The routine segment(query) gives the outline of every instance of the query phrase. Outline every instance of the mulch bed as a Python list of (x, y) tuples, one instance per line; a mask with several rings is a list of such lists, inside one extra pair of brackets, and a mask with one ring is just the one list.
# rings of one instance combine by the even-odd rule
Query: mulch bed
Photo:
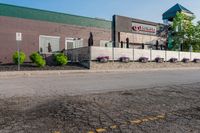
[[(34, 65), (35, 64), (29, 63), (24, 63), (24, 64), (20, 66), (20, 70), (23, 71), (31, 71), (46, 70), (79, 70), (88, 69), (84, 67), (77, 63), (68, 63), (67, 65), (61, 66), (49, 66), (41, 67), (41, 68)], [(13, 64), (0, 64), (0, 71), (17, 71), (17, 65)]]

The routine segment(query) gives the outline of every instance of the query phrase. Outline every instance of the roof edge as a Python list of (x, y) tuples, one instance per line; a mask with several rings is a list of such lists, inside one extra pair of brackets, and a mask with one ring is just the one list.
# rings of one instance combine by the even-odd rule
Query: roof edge
[(116, 16), (128, 18), (132, 20), (133, 21), (139, 22), (145, 24), (154, 25), (154, 26), (163, 24), (161, 23), (156, 22), (145, 20), (139, 19), (125, 16), (117, 15), (116, 14), (112, 16)]
[(21, 8), (33, 10), (40, 11), (44, 12), (53, 13), (59, 14), (72, 16), (76, 17), (80, 17), (84, 18), (97, 20), (111, 22), (110, 20), (103, 19), (90, 17), (78, 15), (71, 14), (60, 12), (48, 10), (42, 9), (40, 9), (28, 7), (15, 5), (3, 3), (0, 3), (0, 5), (3, 5), (13, 7)]

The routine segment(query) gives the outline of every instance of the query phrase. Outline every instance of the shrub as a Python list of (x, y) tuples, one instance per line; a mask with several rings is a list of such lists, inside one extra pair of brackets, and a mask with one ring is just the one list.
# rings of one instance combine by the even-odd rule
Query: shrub
[(60, 54), (55, 54), (54, 57), (54, 59), (57, 65), (66, 65), (68, 62), (68, 58), (62, 53), (58, 53)]
[(183, 58), (182, 62), (183, 61), (185, 63), (189, 63), (190, 61), (190, 59), (188, 58)]
[(39, 67), (44, 67), (46, 64), (46, 62), (40, 54), (36, 52), (32, 53), (30, 56), (30, 60)]
[(193, 60), (195, 63), (200, 63), (200, 59), (196, 58)]
[(107, 63), (109, 59), (109, 56), (101, 56), (96, 58), (98, 59), (97, 60), (102, 63)]
[(157, 57), (156, 59), (155, 57), (155, 61), (158, 63), (163, 63), (164, 62), (164, 58)]
[(37, 57), (38, 56), (39, 56), (37, 52), (33, 52), (35, 53), (32, 53), (29, 57), (32, 62), (35, 63), (35, 61)]
[(139, 62), (146, 63), (148, 62), (148, 58), (146, 57), (140, 57), (139, 60)]
[(124, 63), (129, 63), (130, 62), (130, 58), (128, 57), (122, 57), (121, 56), (120, 61)]
[(177, 63), (178, 61), (178, 59), (176, 58), (171, 58), (170, 61), (172, 63)]
[[(19, 56), (20, 60), (19, 58), (20, 64), (23, 64), (26, 58), (26, 57), (25, 53), (21, 52), (19, 52)], [(16, 64), (18, 64), (18, 51), (16, 51), (13, 55), (13, 62)]]

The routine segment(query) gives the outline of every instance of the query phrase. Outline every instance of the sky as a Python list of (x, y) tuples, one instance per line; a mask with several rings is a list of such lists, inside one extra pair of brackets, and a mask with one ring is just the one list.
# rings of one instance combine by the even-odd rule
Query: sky
[(196, 17), (195, 21), (199, 21), (200, 19), (200, 0), (0, 0), (0, 3), (10, 4), (15, 5), (28, 7), (47, 10), (65, 13), (96, 18), (100, 18), (108, 20), (111, 20), (114, 14), (119, 15), (135, 18), (152, 21), (155, 22), (162, 22), (162, 14), (171, 7), (177, 3), (178, 3), (185, 7), (194, 13), (195, 13)]

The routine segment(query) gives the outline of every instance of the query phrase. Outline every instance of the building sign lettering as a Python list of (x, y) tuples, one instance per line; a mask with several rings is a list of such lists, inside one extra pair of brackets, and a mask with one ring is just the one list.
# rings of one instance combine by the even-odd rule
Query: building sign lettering
[(132, 30), (139, 33), (151, 34), (156, 35), (156, 30), (157, 32), (156, 27), (156, 26), (147, 25), (143, 24), (136, 23), (132, 23)]

